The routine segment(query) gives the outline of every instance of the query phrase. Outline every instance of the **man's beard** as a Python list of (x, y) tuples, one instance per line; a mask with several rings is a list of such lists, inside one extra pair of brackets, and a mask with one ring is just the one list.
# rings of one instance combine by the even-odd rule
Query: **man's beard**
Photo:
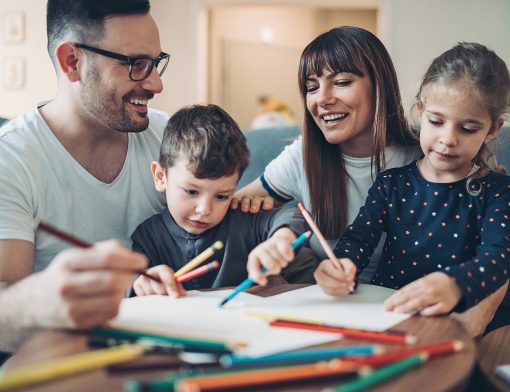
[[(81, 97), (83, 104), (86, 109), (95, 120), (101, 122), (111, 129), (121, 132), (141, 132), (148, 128), (149, 122), (148, 116), (143, 117), (136, 113), (129, 114), (127, 107), (128, 97), (123, 97), (120, 105), (117, 104), (117, 98), (114, 91), (106, 91), (101, 82), (100, 76), (96, 66), (92, 65), (86, 82), (81, 92)], [(131, 91), (130, 95), (133, 95)], [(133, 116), (136, 116), (136, 120)]]

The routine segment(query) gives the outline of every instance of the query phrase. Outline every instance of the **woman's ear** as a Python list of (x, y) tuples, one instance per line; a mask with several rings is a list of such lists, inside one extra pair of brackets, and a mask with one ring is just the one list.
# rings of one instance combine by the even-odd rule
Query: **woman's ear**
[(79, 65), (78, 59), (79, 55), (78, 49), (70, 42), (66, 41), (59, 44), (55, 50), (55, 55), (61, 71), (71, 82), (75, 82), (80, 80)]
[(160, 192), (166, 192), (166, 175), (165, 171), (158, 162), (154, 161), (151, 164), (151, 170), (153, 177), (155, 185), (156, 190)]
[(486, 143), (491, 141), (496, 138), (504, 124), (504, 120), (500, 118), (493, 124), (486, 137), (485, 141)]

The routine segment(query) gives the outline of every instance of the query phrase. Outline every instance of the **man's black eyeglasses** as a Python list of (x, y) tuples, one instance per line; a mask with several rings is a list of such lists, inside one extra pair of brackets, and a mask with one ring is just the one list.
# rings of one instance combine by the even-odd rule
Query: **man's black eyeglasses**
[(147, 78), (155, 67), (160, 76), (162, 76), (168, 64), (170, 56), (168, 53), (162, 52), (156, 58), (144, 57), (132, 57), (90, 46), (75, 42), (74, 45), (79, 48), (105, 56), (125, 63), (129, 65), (129, 76), (132, 81), (141, 81)]

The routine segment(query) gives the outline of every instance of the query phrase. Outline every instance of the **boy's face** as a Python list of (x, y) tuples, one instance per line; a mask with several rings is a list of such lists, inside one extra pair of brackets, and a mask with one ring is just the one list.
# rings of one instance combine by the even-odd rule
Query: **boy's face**
[(239, 178), (239, 173), (214, 179), (198, 179), (187, 167), (187, 159), (181, 156), (173, 167), (168, 168), (167, 172), (156, 162), (152, 162), (152, 171), (155, 182), (155, 186), (158, 191), (166, 193), (166, 200), (169, 211), (178, 225), (189, 233), (194, 234), (200, 234), (220, 223), (227, 212)]

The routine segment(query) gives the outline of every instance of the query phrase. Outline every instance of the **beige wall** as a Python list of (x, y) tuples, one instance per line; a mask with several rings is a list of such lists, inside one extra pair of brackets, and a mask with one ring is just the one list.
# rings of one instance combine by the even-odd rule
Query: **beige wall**
[(510, 68), (510, 0), (490, 0), (486, 1), (462, 0), (381, 0), (381, 8), (383, 24), (381, 33), (395, 64), (399, 78), (405, 107), (407, 111), (417, 90), (424, 73), (431, 62), (435, 57), (460, 41), (473, 41), (482, 43), (494, 49)]
[(25, 65), (25, 74), (24, 87), (18, 90), (5, 90), (3, 83), (0, 79), (0, 117), (10, 118), (32, 108), (39, 101), (51, 99), (56, 91), (56, 79), (55, 72), (46, 50), (46, 2), (37, 0), (16, 0), (15, 2), (2, 0), (0, 4), (0, 22), (3, 32), (3, 16), (10, 11), (23, 11), (25, 16), (25, 38), (21, 44), (5, 44), (4, 40), (0, 37), (0, 75), (3, 75), (5, 60), (13, 58), (23, 58)]
[[(169, 51), (172, 55), (167, 73), (164, 77), (165, 91), (154, 101), (154, 106), (171, 112), (183, 105), (207, 100), (206, 78), (207, 72), (206, 64), (207, 54), (204, 49), (207, 29), (204, 12), (210, 7), (228, 4), (304, 5), (311, 4), (323, 8), (341, 4), (350, 9), (358, 5), (368, 9), (379, 2), (378, 30), (383, 41), (388, 47), (396, 65), (407, 107), (423, 72), (434, 56), (460, 40), (472, 40), (487, 44), (496, 50), (510, 66), (510, 46), (507, 41), (510, 36), (510, 0), (475, 1), (471, 0), (367, 0), (361, 1), (345, 0), (250, 0), (152, 0), (153, 15), (159, 25), (163, 50)], [(24, 89), (16, 91), (7, 91), (0, 85), (0, 116), (12, 117), (33, 107), (36, 102), (51, 98), (55, 93), (55, 75), (46, 50), (45, 15), (45, 0), (18, 0), (14, 2), (2, 0), (0, 4), (0, 19), (6, 11), (25, 11), (26, 37), (22, 45), (5, 45), (0, 39), (0, 67), (4, 59), (11, 57), (23, 57), (31, 60), (26, 62), (26, 80)]]

